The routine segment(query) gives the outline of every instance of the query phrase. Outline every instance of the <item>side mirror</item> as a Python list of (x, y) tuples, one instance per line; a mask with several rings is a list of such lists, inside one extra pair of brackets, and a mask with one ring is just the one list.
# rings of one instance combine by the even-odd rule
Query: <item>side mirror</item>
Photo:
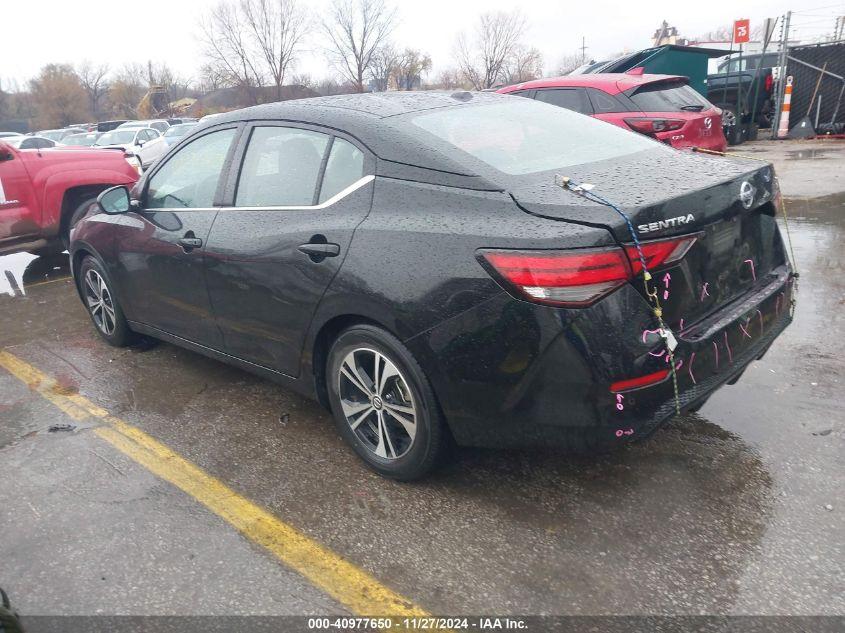
[(100, 211), (109, 214), (118, 214), (127, 212), (130, 208), (130, 197), (128, 188), (122, 184), (108, 189), (102, 192), (97, 199), (97, 205)]
[(140, 139), (136, 141), (136, 145), (139, 147), (142, 147), (145, 143), (145, 141)]
[(5, 149), (0, 149), (0, 162), (4, 162), (6, 161), (13, 160), (14, 156), (11, 152)]

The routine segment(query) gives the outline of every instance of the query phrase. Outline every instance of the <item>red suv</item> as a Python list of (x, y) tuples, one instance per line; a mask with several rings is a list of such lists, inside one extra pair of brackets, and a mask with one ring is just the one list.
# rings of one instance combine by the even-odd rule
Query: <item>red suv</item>
[(667, 75), (643, 74), (639, 68), (624, 74), (606, 73), (575, 75), (536, 80), (502, 88), (497, 92), (522, 96), (567, 108), (655, 138), (677, 148), (699, 147), (719, 151), (726, 150), (727, 142), (722, 130), (721, 111), (690, 86), (686, 77)]

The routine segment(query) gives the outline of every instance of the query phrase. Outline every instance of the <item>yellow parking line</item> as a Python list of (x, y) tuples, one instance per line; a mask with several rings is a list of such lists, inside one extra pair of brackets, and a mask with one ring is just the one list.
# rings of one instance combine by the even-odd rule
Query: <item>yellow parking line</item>
[(369, 574), (239, 494), (217, 479), (139, 429), (111, 415), (105, 410), (79, 394), (70, 393), (41, 371), (6, 351), (0, 351), (0, 365), (73, 419), (79, 421), (95, 418), (105, 424), (94, 429), (95, 433), (117, 449), (161, 478), (177, 487), (222, 518), (252, 541), (264, 547), (280, 560), (357, 615), (400, 618), (405, 617), (424, 617), (428, 615), (424, 610), (382, 584)]

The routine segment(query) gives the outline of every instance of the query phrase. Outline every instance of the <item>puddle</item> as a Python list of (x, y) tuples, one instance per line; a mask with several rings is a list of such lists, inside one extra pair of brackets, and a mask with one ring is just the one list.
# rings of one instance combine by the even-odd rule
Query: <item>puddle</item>
[(25, 295), (28, 288), (42, 282), (66, 278), (70, 275), (68, 255), (66, 253), (50, 257), (38, 257), (28, 253), (15, 253), (0, 257), (0, 295), (21, 296)]
[(793, 150), (786, 152), (786, 160), (818, 160), (830, 158), (829, 153), (837, 153), (841, 150), (832, 150), (828, 148), (824, 148), (822, 149), (815, 149)]

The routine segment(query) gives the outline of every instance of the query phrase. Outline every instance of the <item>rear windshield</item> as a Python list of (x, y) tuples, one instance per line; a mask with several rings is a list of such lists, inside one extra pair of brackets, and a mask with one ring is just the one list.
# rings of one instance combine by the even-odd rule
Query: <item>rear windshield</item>
[(411, 119), (414, 124), (460, 150), (506, 174), (517, 175), (533, 173), (620, 157), (661, 146), (648, 138), (602, 121), (555, 106), (527, 99), (511, 97), (500, 103), (442, 109), (416, 116)]
[(105, 133), (97, 139), (95, 144), (101, 146), (113, 144), (128, 144), (133, 142), (137, 131), (133, 129), (117, 129), (117, 130)]
[(662, 83), (644, 85), (636, 89), (636, 91), (629, 95), (631, 99), (639, 109), (645, 112), (678, 112), (688, 110), (693, 111), (697, 109), (708, 109), (712, 107), (710, 103), (694, 89), (687, 84), (675, 83), (670, 84)]

